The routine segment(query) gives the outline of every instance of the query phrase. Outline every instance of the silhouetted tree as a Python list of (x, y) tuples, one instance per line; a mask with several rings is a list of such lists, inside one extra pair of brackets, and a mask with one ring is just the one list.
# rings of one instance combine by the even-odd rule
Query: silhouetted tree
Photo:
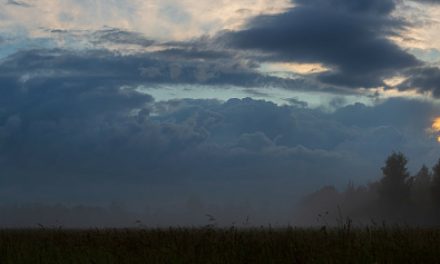
[(431, 193), (431, 197), (434, 204), (437, 209), (437, 211), (440, 211), (440, 158), (437, 163), (434, 166), (432, 170), (432, 174)]
[(384, 167), (382, 167), (382, 170), (384, 177), (381, 179), (378, 191), (381, 198), (387, 205), (396, 206), (401, 206), (405, 204), (409, 201), (410, 193), (410, 189), (408, 181), (409, 173), (406, 166), (407, 164), (407, 160), (403, 153), (398, 152), (398, 153), (393, 152), (387, 159)]
[(400, 223), (432, 226), (434, 224), (438, 225), (440, 222), (440, 158), (431, 171), (427, 166), (423, 165), (419, 171), (411, 178), (407, 168), (407, 158), (400, 152), (394, 153), (386, 158), (385, 164), (382, 168), (383, 176), (381, 180), (372, 182), (365, 186), (357, 187), (351, 182), (349, 182), (344, 192), (340, 193), (333, 187), (327, 187), (310, 195), (302, 201), (300, 209), (301, 217), (297, 217), (305, 223), (313, 221), (313, 217), (324, 211), (331, 217), (337, 214), (341, 208), (345, 215), (360, 222), (370, 221), (374, 224), (381, 221), (385, 221), (389, 223)]
[(431, 198), (430, 195), (431, 174), (427, 166), (423, 165), (422, 167), (412, 180), (411, 189), (411, 199), (414, 204), (420, 207), (427, 207), (430, 203)]

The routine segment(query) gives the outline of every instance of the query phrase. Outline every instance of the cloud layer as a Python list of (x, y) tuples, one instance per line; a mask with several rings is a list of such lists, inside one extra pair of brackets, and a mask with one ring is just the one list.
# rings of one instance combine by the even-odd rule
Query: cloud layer
[(419, 64), (416, 58), (401, 49), (387, 38), (390, 34), (397, 34), (396, 31), (405, 26), (403, 22), (388, 16), (394, 8), (394, 1), (297, 1), (297, 6), (285, 13), (274, 15), (260, 16), (250, 21), (247, 29), (226, 34), (225, 38), (232, 46), (242, 49), (253, 49), (272, 54), (268, 59), (273, 61), (321, 63), (333, 70), (320, 74), (319, 79), (326, 83), (357, 88), (362, 87), (370, 88), (384, 86), (383, 79), (392, 76), (399, 71)]
[[(106, 204), (112, 200), (125, 202), (138, 209), (148, 204), (171, 211), (183, 209), (188, 198), (196, 208), (198, 199), (214, 204), (251, 204), (256, 211), (285, 216), (301, 195), (325, 184), (345, 185), (350, 180), (361, 183), (378, 178), (383, 160), (391, 151), (404, 151), (412, 161), (411, 168), (418, 169), (422, 162), (434, 163), (440, 155), (435, 135), (427, 129), (440, 110), (435, 100), (440, 96), (440, 71), (435, 62), (426, 62), (403, 48), (396, 39), (404, 37), (415, 25), (408, 19), (395, 14), (403, 2), (388, 0), (319, 0), (277, 1), (273, 10), (269, 1), (258, 1), (249, 9), (239, 8), (251, 2), (210, 1), (197, 7), (194, 1), (149, 3), (142, 1), (85, 1), (23, 1), (3, 1), (5, 8), (0, 10), (0, 198), (3, 203), (24, 202)], [(188, 85), (227, 91), (239, 88), (262, 97), (276, 88), (301, 92), (303, 96), (292, 98), (285, 96), (286, 106), (251, 98), (193, 99), (190, 91), (186, 99), (158, 101), (146, 91), (166, 89), (182, 92)], [(332, 111), (324, 107), (310, 108), (307, 103), (316, 91), (325, 91)], [(427, 95), (424, 101), (411, 98), (381, 99), (381, 95), (397, 91)], [(369, 99), (370, 105), (348, 101), (341, 96), (348, 94)]]
[[(248, 9), (241, 8), (247, 3), (211, 2), (194, 9), (195, 2), (187, 1), (178, 4), (171, 1), (156, 4), (131, 1), (116, 3), (95, 2), (90, 6), (84, 3), (72, 1), (47, 3), (43, 1), (32, 3), (24, 1), (8, 1), (2, 15), (5, 19), (0, 26), (0, 37), (7, 40), (0, 54), (11, 54), (20, 47), (57, 48), (79, 50), (109, 50), (134, 55), (129, 60), (136, 56), (145, 58), (148, 64), (153, 60), (160, 67), (145, 65), (143, 73), (151, 79), (162, 82), (166, 79), (157, 72), (172, 76), (173, 82), (189, 83), (228, 84), (243, 86), (272, 86), (300, 90), (325, 90), (329, 92), (368, 93), (368, 89), (375, 91), (382, 89), (409, 90), (438, 97), (438, 86), (415, 80), (422, 67), (427, 74), (429, 68), (437, 69), (437, 65), (430, 65), (403, 48), (403, 40), (411, 38), (412, 31), (417, 31), (421, 23), (412, 17), (416, 13), (401, 12), (402, 6), (417, 10), (409, 1), (347, 1), (343, 0), (279, 1), (268, 9), (268, 2), (260, 1)], [(294, 67), (289, 68), (289, 63), (317, 65), (326, 70), (315, 72), (295, 72)], [(269, 72), (264, 70), (265, 64), (287, 63), (285, 72)], [(226, 19), (205, 19), (205, 23), (195, 23), (214, 11), (217, 18), (229, 13)], [(47, 16), (44, 22), (30, 14), (49, 12), (58, 16)], [(391, 86), (387, 80), (400, 77), (407, 81), (403, 84)], [(86, 13), (91, 21), (82, 18)], [(417, 54), (426, 54), (422, 48)], [(431, 19), (423, 23), (436, 23)], [(145, 16), (154, 21), (144, 21)], [(423, 78), (435, 79), (435, 75)], [(146, 16), (143, 11), (153, 14)], [(436, 1), (418, 1), (434, 3)], [(213, 8), (218, 5), (222, 8)]]
[[(232, 99), (225, 102), (192, 99), (157, 102), (150, 96), (130, 87), (132, 82), (140, 83), (143, 77), (137, 77), (123, 58), (107, 56), (103, 59), (92, 62), (85, 56), (66, 55), (60, 51), (48, 53), (36, 51), (17, 54), (1, 64), (0, 119), (0, 159), (2, 176), (0, 194), (4, 202), (36, 201), (47, 202), (51, 201), (100, 204), (113, 200), (122, 201), (138, 206), (149, 204), (171, 208), (183, 206), (181, 202), (194, 193), (211, 202), (224, 203), (235, 201), (250, 201), (258, 207), (266, 205), (275, 210), (292, 206), (297, 198), (306, 191), (328, 183), (343, 185), (350, 180), (364, 182), (376, 176), (384, 158), (397, 147), (413, 158), (415, 168), (422, 161), (434, 161), (440, 154), (435, 145), (435, 138), (430, 138), (425, 129), (430, 126), (431, 119), (439, 109), (430, 103), (399, 99), (390, 100), (375, 106), (356, 104), (347, 106), (330, 113), (317, 109), (304, 108), (304, 103), (281, 107), (270, 102), (250, 99)], [(148, 63), (147, 58), (141, 58), (138, 63)], [(114, 65), (125, 65), (124, 70)]]

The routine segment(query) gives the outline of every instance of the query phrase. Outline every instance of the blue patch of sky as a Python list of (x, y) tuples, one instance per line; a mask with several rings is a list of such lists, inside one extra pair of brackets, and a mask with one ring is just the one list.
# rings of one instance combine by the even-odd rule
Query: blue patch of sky
[(15, 37), (1, 36), (3, 40), (0, 44), (0, 59), (4, 58), (15, 53), (20, 50), (39, 49), (50, 49), (56, 47), (54, 40), (49, 38), (28, 38), (20, 36), (21, 37)]
[[(164, 101), (176, 99), (183, 99), (187, 98), (196, 99), (216, 99), (221, 101), (225, 101), (235, 97), (240, 99), (248, 97), (255, 99), (270, 101), (278, 105), (288, 105), (291, 98), (293, 98), (307, 103), (308, 107), (313, 108), (319, 108), (328, 111), (332, 111), (342, 106), (352, 104), (358, 102), (367, 105), (372, 105), (376, 102), (374, 98), (363, 95), (335, 95), (323, 92), (307, 91), (293, 91), (275, 87), (267, 88), (248, 88), (233, 86), (218, 86), (196, 85), (158, 85), (154, 86), (140, 86), (137, 90), (152, 95), (156, 101)], [(335, 100), (341, 101), (341, 104), (335, 106)]]
[(413, 48), (408, 50), (408, 52), (409, 52), (421, 60), (425, 61), (429, 63), (440, 63), (440, 52), (439, 50), (434, 48), (428, 49), (426, 49)]

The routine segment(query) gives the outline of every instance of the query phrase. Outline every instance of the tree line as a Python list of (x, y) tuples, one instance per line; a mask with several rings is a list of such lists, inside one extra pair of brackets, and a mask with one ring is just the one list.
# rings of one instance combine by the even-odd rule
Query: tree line
[(352, 183), (348, 184), (344, 191), (340, 192), (334, 186), (327, 186), (307, 196), (301, 201), (297, 215), (297, 221), (302, 224), (316, 224), (331, 223), (342, 215), (348, 217), (362, 224), (369, 224), (384, 221), (391, 223), (426, 225), (437, 225), (440, 221), (440, 160), (430, 169), (424, 164), (415, 175), (411, 175), (407, 168), (408, 160), (402, 152), (394, 152), (387, 157), (384, 165), (381, 169), (383, 177), (379, 180), (362, 186), (356, 186)]

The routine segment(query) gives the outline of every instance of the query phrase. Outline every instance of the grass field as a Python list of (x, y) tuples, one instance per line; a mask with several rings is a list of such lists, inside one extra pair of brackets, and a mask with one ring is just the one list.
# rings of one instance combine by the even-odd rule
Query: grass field
[(0, 230), (0, 263), (43, 263), (47, 264), (54, 263), (167, 263), (440, 263), (440, 229), (392, 228), (377, 227), (358, 229), (345, 228), (327, 229), (300, 229), (294, 228), (276, 229), (270, 228), (248, 229), (215, 229), (211, 228), (136, 230), (132, 229), (122, 230), (58, 230), (52, 229), (24, 230)]

